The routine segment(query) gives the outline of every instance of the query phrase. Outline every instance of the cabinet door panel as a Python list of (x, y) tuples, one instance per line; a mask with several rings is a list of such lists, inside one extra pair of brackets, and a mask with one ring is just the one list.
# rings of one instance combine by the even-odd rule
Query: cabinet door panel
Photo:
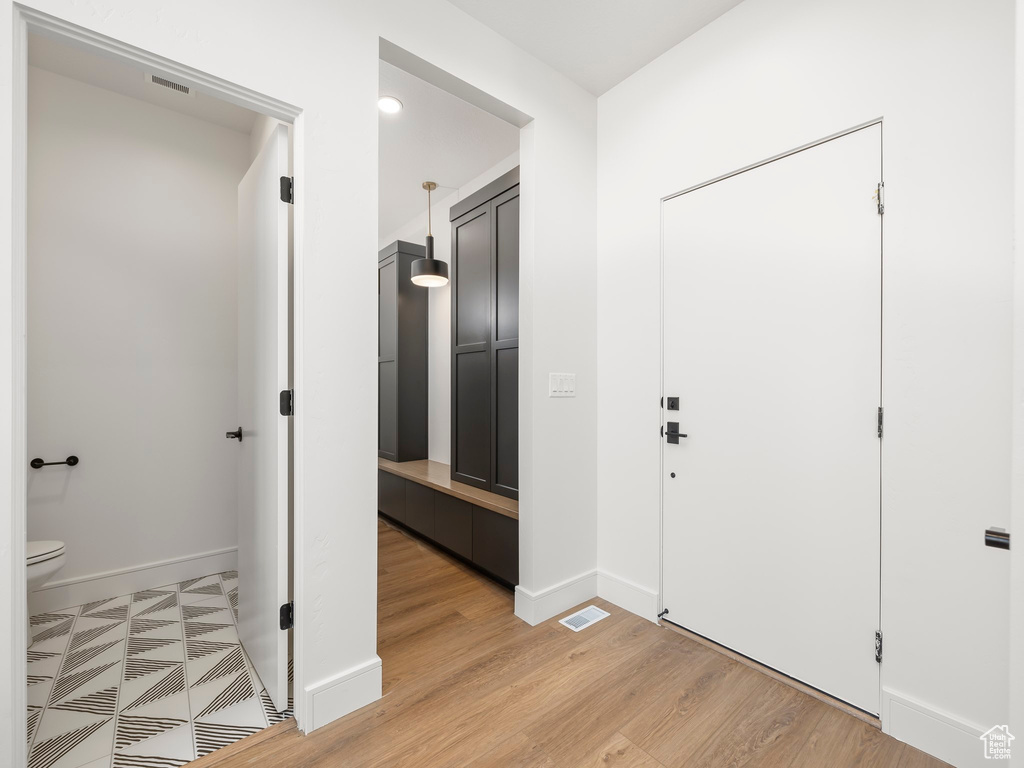
[(472, 505), (467, 502), (442, 493), (435, 493), (434, 539), (440, 544), (455, 553), (472, 560)]
[(518, 348), (496, 349), (495, 378), (496, 418), (495, 426), (495, 492), (518, 491)]
[(519, 196), (509, 200), (497, 203), (495, 210), (496, 242), (495, 267), (495, 336), (498, 341), (518, 339), (519, 318)]
[(378, 362), (378, 451), (381, 456), (393, 460), (397, 460), (397, 363), (394, 361)]
[(512, 585), (516, 585), (518, 581), (518, 521), (500, 514), (473, 505), (473, 562), (488, 572)]
[(485, 351), (456, 354), (455, 377), (453, 384), (455, 391), (455, 446), (453, 470), (458, 480), (476, 484), (488, 482), (490, 471), (490, 391), (489, 354)]
[(488, 338), (490, 307), (490, 217), (486, 212), (460, 225), (455, 229), (456, 247), (453, 251), (455, 255), (455, 291), (454, 295), (455, 311), (455, 346), (486, 342)]
[(379, 291), (378, 311), (379, 333), (379, 344), (378, 357), (387, 360), (394, 360), (396, 356), (397, 342), (398, 301), (397, 292), (397, 268), (397, 258), (379, 267), (378, 271)]
[(434, 502), (435, 492), (430, 488), (411, 481), (406, 481), (406, 514), (405, 523), (414, 530), (429, 538), (434, 538)]
[(378, 508), (380, 512), (400, 522), (405, 522), (405, 514), (406, 500), (405, 496), (406, 484), (403, 479), (382, 470), (378, 470)]

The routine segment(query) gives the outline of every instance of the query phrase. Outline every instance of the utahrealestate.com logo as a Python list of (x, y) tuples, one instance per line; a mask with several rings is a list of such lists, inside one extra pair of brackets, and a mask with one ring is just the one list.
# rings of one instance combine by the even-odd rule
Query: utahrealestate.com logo
[(980, 736), (984, 746), (984, 756), (987, 759), (1004, 760), (1009, 760), (1011, 752), (1011, 743), (1015, 737), (1009, 733), (1008, 726), (1004, 725), (998, 725), (993, 727), (988, 731)]

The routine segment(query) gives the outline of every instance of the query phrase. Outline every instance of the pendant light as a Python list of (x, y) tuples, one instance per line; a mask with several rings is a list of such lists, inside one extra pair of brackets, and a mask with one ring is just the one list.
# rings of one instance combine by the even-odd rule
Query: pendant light
[(431, 231), (431, 192), (437, 188), (437, 184), (431, 181), (427, 181), (422, 184), (428, 195), (428, 232), (426, 238), (426, 257), (414, 261), (411, 266), (411, 279), (414, 284), (425, 287), (440, 287), (448, 284), (448, 263), (434, 259), (434, 243)]

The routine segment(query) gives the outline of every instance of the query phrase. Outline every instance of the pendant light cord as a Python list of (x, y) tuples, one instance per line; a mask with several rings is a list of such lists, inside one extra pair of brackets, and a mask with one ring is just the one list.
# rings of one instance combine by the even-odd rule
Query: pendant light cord
[(432, 236), (431, 223), (431, 191), (432, 190), (428, 189), (428, 236)]

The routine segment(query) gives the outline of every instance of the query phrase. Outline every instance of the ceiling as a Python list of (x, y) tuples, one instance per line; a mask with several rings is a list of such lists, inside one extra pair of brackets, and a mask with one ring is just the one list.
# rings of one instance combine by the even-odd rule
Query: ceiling
[(742, 0), (515, 0), (448, 0), (453, 4), (595, 95), (600, 95), (738, 4)]
[(29, 59), (30, 65), (132, 98), (138, 99), (246, 134), (250, 133), (257, 113), (194, 89), (191, 95), (184, 95), (147, 81), (145, 71), (130, 64), (100, 55), (38, 35), (29, 34)]
[[(379, 238), (387, 237), (418, 216), (423, 216), (425, 235), (426, 195), (421, 186), (423, 181), (436, 181), (440, 188), (433, 193), (435, 202), (479, 176), (519, 149), (519, 129), (481, 109), (386, 62), (380, 61), (380, 94), (395, 96), (405, 107), (396, 114), (379, 113)], [(447, 226), (447, 222), (434, 224)]]

